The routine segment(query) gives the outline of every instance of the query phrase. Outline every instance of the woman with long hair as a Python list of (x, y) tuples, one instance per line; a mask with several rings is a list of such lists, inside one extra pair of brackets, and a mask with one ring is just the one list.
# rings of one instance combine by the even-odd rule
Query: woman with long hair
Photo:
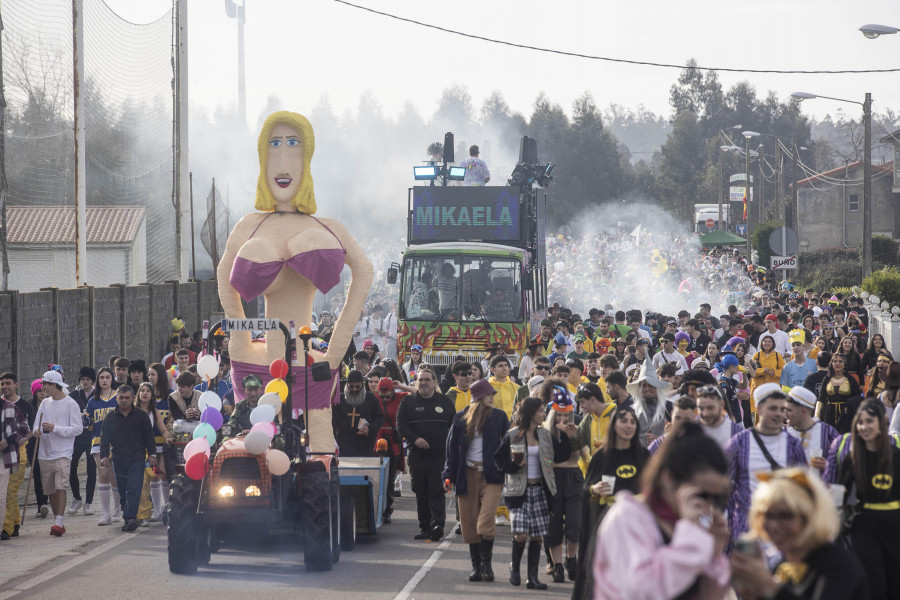
[(460, 527), (464, 542), (469, 545), (472, 568), (469, 581), (493, 581), (492, 559), (494, 539), (496, 535), (495, 515), (502, 495), (503, 473), (495, 466), (494, 457), (510, 424), (504, 411), (493, 407), (495, 390), (487, 380), (480, 380), (471, 390), (473, 402), (455, 415), (448, 437), (446, 463), (442, 477), (447, 492), (455, 488), (458, 505)]
[(584, 482), (583, 517), (577, 564), (584, 565), (578, 572), (572, 595), (572, 600), (591, 600), (593, 593), (593, 578), (590, 566), (593, 562), (596, 534), (603, 519), (614, 502), (616, 493), (625, 489), (634, 494), (638, 494), (640, 477), (650, 454), (640, 443), (640, 432), (637, 418), (632, 407), (618, 407), (612, 415), (604, 445), (592, 456)]
[[(163, 452), (165, 443), (169, 443), (171, 439), (167, 426), (166, 419), (158, 408), (154, 387), (149, 381), (140, 384), (134, 400), (134, 406), (146, 412), (150, 419), (157, 445), (156, 450), (158, 473), (149, 468), (145, 470), (144, 487), (138, 512), (138, 518), (142, 526), (148, 526), (150, 522), (160, 521), (165, 503), (165, 496), (163, 495), (162, 480), (165, 480), (165, 468)], [(152, 513), (148, 514), (151, 508), (145, 505), (152, 503)]]
[(471, 364), (470, 383), (470, 387), (477, 381), (485, 378), (485, 372), (480, 362), (478, 361), (473, 361)]
[(707, 348), (701, 358), (706, 361), (710, 367), (710, 374), (716, 379), (718, 379), (719, 373), (715, 365), (721, 360), (718, 343), (714, 341), (708, 343)]
[(549, 497), (556, 494), (556, 485), (552, 464), (565, 461), (572, 453), (568, 436), (563, 436), (557, 441), (542, 425), (547, 414), (544, 404), (540, 399), (530, 397), (520, 402), (513, 427), (505, 435), (495, 456), (496, 465), (504, 474), (505, 503), (510, 509), (513, 543), (509, 582), (516, 587), (521, 584), (520, 563), (528, 542), (527, 573), (527, 587), (531, 589), (547, 589), (547, 585), (538, 580), (538, 567), (542, 551), (542, 538), (549, 532)]
[[(85, 408), (92, 431), (92, 441), (91, 454), (97, 466), (97, 487), (102, 513), (97, 525), (108, 525), (113, 522), (121, 521), (121, 502), (111, 463), (107, 468), (102, 466), (100, 458), (100, 442), (103, 422), (108, 413), (117, 407), (116, 393), (112, 386), (115, 377), (112, 369), (108, 367), (103, 367), (97, 370), (97, 383)], [(113, 502), (112, 514), (110, 505), (111, 497)]]
[[(866, 379), (865, 392), (865, 397), (878, 397), (885, 389), (886, 385), (885, 381), (887, 377), (890, 364), (893, 362), (889, 355), (886, 351), (882, 351)], [(888, 418), (890, 419), (894, 407), (892, 402), (891, 404), (885, 403), (886, 408), (888, 408)]]
[(385, 358), (382, 362), (381, 366), (385, 369), (387, 377), (404, 385), (408, 385), (408, 380), (406, 379), (406, 375), (395, 360), (390, 358)]
[(403, 370), (406, 375), (406, 381), (411, 384), (416, 380), (416, 374), (423, 362), (422, 355), (422, 346), (415, 344), (410, 347), (409, 360), (403, 364)]
[(761, 338), (759, 351), (752, 357), (757, 366), (755, 375), (752, 381), (752, 386), (754, 389), (765, 383), (780, 383), (781, 374), (785, 363), (784, 357), (775, 349), (775, 342), (773, 336), (768, 336)]
[(834, 441), (828, 462), (833, 463), (836, 474), (835, 482), (845, 487), (845, 514), (852, 514), (848, 530), (851, 546), (863, 565), (871, 588), (871, 599), (878, 600), (900, 597), (900, 531), (900, 450), (895, 439), (888, 434), (884, 407), (878, 399), (870, 398), (863, 402), (853, 418), (850, 434)]
[(846, 360), (843, 354), (835, 353), (832, 357), (829, 367), (828, 375), (823, 379), (816, 409), (816, 417), (835, 428), (842, 434), (851, 432), (851, 422), (862, 399), (860, 386), (846, 369)]
[(715, 440), (705, 435), (699, 424), (685, 422), (668, 434), (658, 453), (648, 462), (641, 479), (642, 495), (637, 497), (626, 491), (620, 491), (598, 530), (593, 565), (594, 599), (647, 598), (693, 598), (724, 599), (728, 586), (729, 570), (724, 551), (729, 535), (724, 510), (727, 505), (731, 490), (726, 459)]
[(802, 327), (811, 334), (815, 331), (815, 320), (811, 314), (808, 314), (802, 318)]
[(884, 354), (893, 361), (893, 356), (885, 344), (884, 337), (880, 334), (873, 334), (869, 341), (868, 346), (862, 356), (863, 369), (868, 373), (875, 367), (879, 357)]
[(160, 363), (154, 363), (150, 365), (148, 372), (148, 381), (154, 388), (156, 398), (167, 398), (172, 390), (170, 388), (168, 384), (168, 376), (164, 365)]
[(860, 355), (857, 350), (853, 337), (847, 334), (841, 341), (839, 345), (838, 353), (844, 356), (846, 365), (845, 369), (847, 373), (855, 379), (858, 384), (863, 385), (865, 381), (865, 373)]
[(745, 377), (748, 384), (748, 386), (755, 374), (756, 370), (751, 357), (748, 354), (748, 346), (746, 342), (741, 342), (732, 345), (733, 351), (736, 358), (738, 358), (739, 364), (739, 371), (742, 376), (742, 382)]
[(824, 337), (819, 335), (814, 338), (813, 346), (810, 350), (809, 354), (809, 358), (815, 359), (818, 356), (819, 352), (829, 351), (827, 347), (828, 345)]

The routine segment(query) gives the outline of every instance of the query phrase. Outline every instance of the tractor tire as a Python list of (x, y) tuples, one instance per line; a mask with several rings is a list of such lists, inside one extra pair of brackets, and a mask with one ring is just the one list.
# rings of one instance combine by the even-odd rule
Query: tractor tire
[(302, 474), (303, 480), (302, 491), (300, 499), (301, 511), (301, 528), (304, 540), (304, 565), (308, 571), (330, 571), (333, 566), (331, 502), (330, 503), (331, 487), (328, 475), (325, 471), (310, 471)]
[(200, 491), (201, 482), (191, 480), (182, 475), (177, 475), (171, 482), (167, 524), (167, 538), (168, 560), (170, 572), (177, 574), (192, 574), (196, 572), (202, 559), (198, 550), (198, 536), (201, 532), (197, 522), (196, 515)]
[(355, 498), (349, 491), (341, 494), (340, 503), (341, 506), (340, 515), (341, 526), (340, 531), (340, 545), (342, 550), (346, 552), (354, 550), (356, 543), (356, 509)]
[(330, 498), (331, 506), (332, 532), (331, 538), (333, 563), (338, 564), (342, 548), (341, 541), (342, 537), (341, 518), (341, 511), (340, 482), (339, 471), (336, 463), (332, 465), (331, 474), (331, 494)]

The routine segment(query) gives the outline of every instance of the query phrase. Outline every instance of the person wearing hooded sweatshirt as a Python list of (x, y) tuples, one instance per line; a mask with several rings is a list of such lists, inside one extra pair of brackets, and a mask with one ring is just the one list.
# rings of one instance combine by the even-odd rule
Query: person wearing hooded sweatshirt
[(634, 409), (637, 416), (642, 434), (641, 443), (645, 448), (665, 431), (666, 422), (672, 418), (667, 413), (665, 399), (669, 394), (672, 386), (658, 378), (649, 359), (643, 363), (639, 376), (636, 381), (627, 385), (627, 389), (634, 401)]

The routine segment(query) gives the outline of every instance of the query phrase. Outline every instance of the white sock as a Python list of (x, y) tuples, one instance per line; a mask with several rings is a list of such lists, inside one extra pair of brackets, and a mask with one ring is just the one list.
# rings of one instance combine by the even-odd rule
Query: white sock
[(55, 525), (62, 527), (63, 525), (63, 519), (62, 515), (57, 515), (55, 518)]
[(121, 510), (121, 500), (119, 492), (117, 488), (111, 486), (111, 488), (114, 504), (113, 510), (113, 514), (118, 514)]
[(158, 516), (162, 514), (164, 503), (161, 482), (151, 482), (150, 487), (151, 498), (153, 506), (153, 513)]
[(163, 480), (160, 482), (163, 495), (163, 506), (168, 503), (168, 500), (170, 492), (170, 484), (166, 481)]
[(110, 495), (111, 497), (110, 489), (111, 489), (109, 484), (98, 484), (98, 494), (103, 515), (110, 515)]

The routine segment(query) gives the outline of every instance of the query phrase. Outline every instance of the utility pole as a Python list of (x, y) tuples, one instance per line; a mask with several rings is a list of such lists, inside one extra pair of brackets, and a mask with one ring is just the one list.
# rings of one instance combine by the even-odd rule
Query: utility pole
[(796, 174), (797, 170), (798, 152), (798, 148), (796, 144), (796, 139), (792, 137), (792, 165), (791, 169), (792, 191), (791, 206), (786, 211), (786, 224), (790, 227), (794, 227), (799, 236), (800, 234), (798, 198), (798, 186)]
[(246, 126), (246, 96), (245, 73), (244, 46), (245, 6), (245, 0), (225, 0), (225, 6), (227, 17), (237, 19), (238, 32), (238, 118), (242, 126)]
[(180, 282), (188, 279), (189, 248), (188, 234), (193, 235), (192, 231), (188, 232), (184, 226), (185, 222), (189, 220), (189, 188), (190, 190), (188, 151), (189, 130), (188, 83), (188, 0), (176, 0), (176, 21), (175, 84), (176, 88), (175, 107), (175, 156), (176, 160), (175, 171), (175, 195), (174, 199), (176, 214), (176, 277)]
[(750, 180), (749, 165), (749, 136), (745, 136), (745, 196), (746, 210), (747, 232), (747, 260), (750, 261), (752, 246), (751, 237), (752, 231), (751, 227), (752, 221), (752, 213)]
[(718, 230), (724, 230), (723, 223), (723, 204), (724, 190), (723, 157), (724, 151), (718, 148), (719, 189), (718, 202)]
[(75, 287), (87, 284), (86, 225), (86, 168), (85, 119), (84, 104), (81, 97), (81, 87), (84, 81), (83, 0), (72, 0), (74, 76), (73, 86), (74, 109), (75, 159)]
[(871, 93), (866, 93), (863, 106), (864, 136), (864, 196), (863, 219), (863, 272), (865, 278), (872, 274), (872, 205), (871, 182), (871, 106), (872, 102)]
[(218, 268), (219, 258), (217, 240), (216, 204), (216, 194), (215, 177), (212, 180), (212, 202), (210, 208), (210, 219), (211, 225), (209, 230), (210, 234), (210, 242), (213, 265), (213, 272), (216, 273)]

